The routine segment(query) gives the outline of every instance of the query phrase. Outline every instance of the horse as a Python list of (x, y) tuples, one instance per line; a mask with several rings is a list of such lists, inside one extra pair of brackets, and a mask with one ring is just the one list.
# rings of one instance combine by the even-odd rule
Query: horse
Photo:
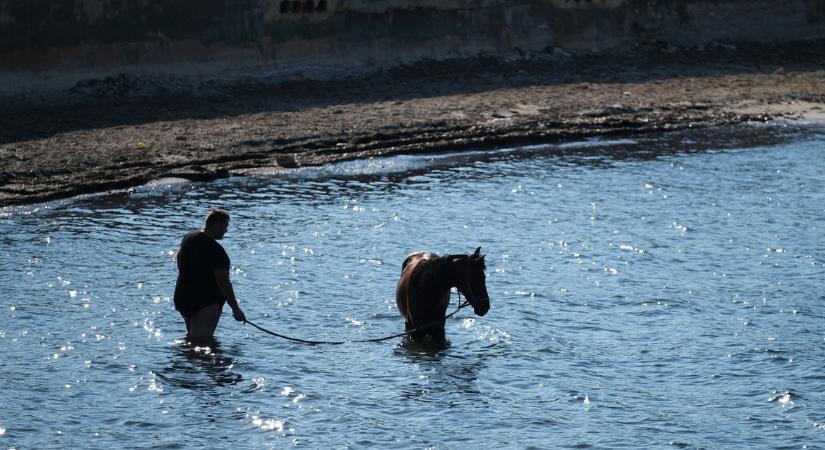
[(396, 304), (405, 321), (405, 327), (413, 341), (424, 344), (428, 336), (436, 346), (446, 345), (445, 332), (445, 314), (449, 304), (451, 288), (455, 287), (468, 300), (476, 315), (483, 316), (489, 311), (490, 305), (485, 280), (485, 260), (478, 247), (472, 255), (451, 255), (441, 256), (428, 252), (418, 252), (410, 254), (403, 262), (401, 273), (396, 289)]

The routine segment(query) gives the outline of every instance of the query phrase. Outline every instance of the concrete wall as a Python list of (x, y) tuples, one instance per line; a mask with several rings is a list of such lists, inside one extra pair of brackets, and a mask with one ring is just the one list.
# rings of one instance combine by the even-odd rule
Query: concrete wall
[(325, 72), (366, 69), (429, 58), (469, 57), (481, 54), (501, 54), (512, 51), (539, 52), (554, 48), (595, 51), (630, 47), (637, 43), (664, 42), (674, 45), (700, 45), (707, 42), (782, 41), (825, 38), (825, 0), (0, 0), (0, 95), (47, 89), (64, 89), (80, 80), (122, 73), (158, 73), (205, 77), (232, 77), (244, 74), (323, 77)]

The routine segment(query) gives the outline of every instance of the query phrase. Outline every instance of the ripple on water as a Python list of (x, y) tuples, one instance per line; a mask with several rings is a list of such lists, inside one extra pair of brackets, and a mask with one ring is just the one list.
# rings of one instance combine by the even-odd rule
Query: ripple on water
[[(818, 441), (822, 432), (821, 319), (825, 314), (819, 285), (823, 272), (818, 224), (823, 218), (825, 161), (819, 153), (823, 137), (781, 140), (761, 129), (748, 129), (737, 142), (759, 141), (776, 145), (708, 152), (733, 139), (727, 132), (696, 132), (609, 142), (598, 141), (489, 152), (381, 159), (253, 177), (149, 187), (113, 196), (89, 197), (16, 212), (0, 211), (0, 275), (5, 289), (0, 334), (8, 364), (0, 365), (0, 374), (15, 395), (0, 395), (1, 408), (22, 413), (1, 418), (0, 437), (19, 448), (116, 447), (126, 442), (153, 442), (160, 447), (252, 447), (509, 447), (619, 447), (767, 447), (779, 442), (798, 447)], [(174, 252), (184, 231), (200, 226), (204, 212), (213, 206), (226, 207), (234, 221), (223, 243), (231, 257), (236, 291), (248, 316), (277, 332), (313, 339), (346, 339), (390, 335), (404, 330), (393, 296), (401, 261), (411, 252), (466, 253), (480, 244), (487, 255), (491, 312), (482, 318), (468, 313), (447, 322), (448, 347), (435, 351), (398, 342), (299, 347), (223, 317), (215, 346), (192, 347), (177, 339), (186, 331), (170, 300), (175, 278)], [(455, 423), (471, 423), (472, 432), (456, 432)]]

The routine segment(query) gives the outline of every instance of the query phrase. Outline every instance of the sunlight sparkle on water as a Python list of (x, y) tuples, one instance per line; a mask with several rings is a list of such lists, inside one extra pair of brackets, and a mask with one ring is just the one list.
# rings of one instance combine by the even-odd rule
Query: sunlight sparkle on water
[(279, 433), (284, 431), (284, 422), (279, 420), (271, 419), (264, 419), (257, 416), (252, 416), (252, 423), (256, 426), (260, 428), (265, 431), (271, 431), (273, 430), (279, 432)]
[(150, 372), (152, 378), (147, 389), (150, 392), (163, 392), (163, 387), (159, 384), (157, 382), (155, 376), (155, 374)]
[(344, 319), (346, 320), (346, 321), (354, 326), (362, 326), (366, 323), (365, 322), (354, 318), (348, 317)]

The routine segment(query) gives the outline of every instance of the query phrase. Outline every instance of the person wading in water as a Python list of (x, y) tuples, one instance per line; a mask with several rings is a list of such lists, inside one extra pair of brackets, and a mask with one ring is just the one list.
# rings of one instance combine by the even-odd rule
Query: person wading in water
[(214, 332), (218, 324), (224, 303), (228, 302), (237, 321), (245, 322), (246, 318), (237, 301), (229, 276), (230, 260), (224, 249), (217, 241), (223, 238), (229, 226), (229, 213), (215, 207), (208, 215), (202, 232), (195, 230), (188, 233), (183, 238), (176, 256), (178, 275), (174, 295), (175, 309), (181, 313), (186, 325), (187, 337), (190, 341), (198, 343), (212, 341)]

